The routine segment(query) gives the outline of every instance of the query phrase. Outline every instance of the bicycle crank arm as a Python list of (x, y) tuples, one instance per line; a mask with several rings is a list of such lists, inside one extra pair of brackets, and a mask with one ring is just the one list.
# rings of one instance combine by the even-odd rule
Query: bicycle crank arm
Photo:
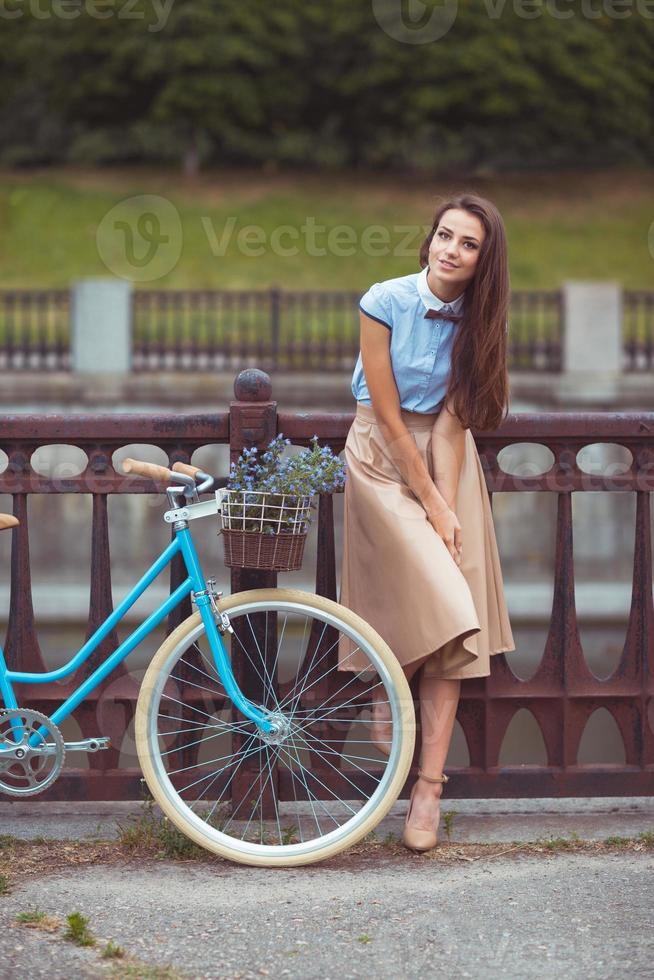
[(111, 745), (109, 737), (96, 737), (74, 742), (65, 742), (66, 752), (73, 752), (77, 751), (91, 753), (103, 750), (109, 749)]

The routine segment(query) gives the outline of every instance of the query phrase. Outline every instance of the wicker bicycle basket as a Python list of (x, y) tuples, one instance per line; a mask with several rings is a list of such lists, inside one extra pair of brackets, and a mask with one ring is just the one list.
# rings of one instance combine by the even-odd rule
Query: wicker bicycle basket
[(218, 533), (222, 534), (224, 545), (224, 560), (225, 566), (280, 571), (296, 570), (301, 567), (310, 518), (312, 495), (290, 495), (267, 491), (223, 490), (219, 491), (221, 527)]

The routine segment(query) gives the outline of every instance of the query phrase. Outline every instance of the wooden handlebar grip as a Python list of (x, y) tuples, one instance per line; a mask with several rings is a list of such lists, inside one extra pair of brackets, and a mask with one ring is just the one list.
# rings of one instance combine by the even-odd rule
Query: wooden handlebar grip
[(175, 462), (172, 467), (172, 470), (191, 477), (195, 479), (197, 474), (202, 471), (200, 468), (192, 465), (179, 462)]
[(124, 473), (133, 473), (158, 482), (170, 482), (171, 478), (171, 470), (164, 466), (137, 460), (126, 458), (123, 462), (122, 466)]

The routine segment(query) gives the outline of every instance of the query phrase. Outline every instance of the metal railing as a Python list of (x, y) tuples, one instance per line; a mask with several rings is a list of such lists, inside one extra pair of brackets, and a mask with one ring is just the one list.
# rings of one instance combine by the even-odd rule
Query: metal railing
[(263, 291), (183, 290), (138, 290), (133, 295), (133, 315), (134, 333), (133, 366), (138, 371), (182, 370), (195, 371), (229, 370), (254, 364), (264, 370), (313, 370), (342, 371), (351, 366), (355, 341), (358, 346), (358, 293), (336, 292), (288, 292), (272, 289)]
[(650, 371), (654, 370), (654, 292), (628, 290), (623, 292), (623, 334), (624, 370), (629, 372)]
[[(554, 597), (549, 628), (540, 664), (528, 681), (516, 677), (503, 653), (493, 656), (491, 676), (462, 682), (458, 716), (469, 751), (469, 767), (449, 770), (451, 797), (526, 797), (652, 794), (654, 783), (654, 729), (651, 718), (654, 695), (654, 622), (650, 498), (654, 485), (654, 413), (513, 414), (498, 430), (474, 436), (492, 499), (493, 492), (548, 492), (557, 494), (557, 511)], [(314, 433), (336, 453), (342, 452), (353, 417), (351, 413), (292, 413), (277, 409), (267, 376), (247, 370), (236, 379), (237, 398), (228, 411), (198, 415), (144, 415), (10, 416), (3, 419), (0, 447), (8, 456), (8, 466), (0, 475), (0, 493), (11, 494), (21, 526), (13, 530), (10, 614), (5, 648), (11, 668), (31, 671), (43, 669), (32, 603), (29, 545), (28, 502), (32, 494), (90, 494), (93, 498), (88, 636), (112, 610), (107, 495), (152, 492), (154, 485), (122, 476), (112, 468), (112, 454), (125, 445), (151, 443), (166, 451), (170, 463), (191, 460), (194, 450), (209, 444), (228, 444), (234, 461), (244, 446), (265, 447), (280, 430), (297, 446), (308, 446)], [(580, 638), (575, 607), (572, 507), (572, 493), (598, 491), (635, 494), (634, 552), (631, 606), (622, 654), (611, 676), (599, 680), (588, 667)], [(133, 717), (138, 690), (136, 681), (125, 669), (75, 712), (83, 737), (111, 735), (115, 748), (90, 756), (90, 769), (68, 770), (48, 792), (49, 799), (134, 799), (140, 796), (140, 771), (120, 768), (120, 743)], [(578, 750), (590, 716), (602, 707), (609, 711), (623, 739), (625, 760), (621, 765), (579, 765)], [(500, 766), (502, 742), (514, 716), (524, 707), (534, 714), (547, 750), (547, 765)], [(315, 591), (336, 600), (336, 559), (332, 496), (320, 496)], [(81, 448), (89, 459), (81, 475), (54, 481), (34, 471), (29, 460), (39, 446), (65, 443)], [(514, 476), (499, 468), (498, 454), (505, 446), (534, 441), (547, 446), (555, 458), (547, 474), (532, 477)], [(576, 463), (582, 447), (600, 442), (618, 443), (631, 451), (632, 466), (622, 474), (587, 474)], [(48, 713), (67, 696), (70, 684), (24, 688), (18, 692), (23, 704)], [(277, 574), (243, 570), (231, 570), (231, 592), (276, 585)], [(81, 672), (85, 677), (118, 640), (110, 636)], [(168, 632), (191, 610), (188, 602), (170, 617)], [(171, 591), (181, 582), (182, 570), (178, 563), (171, 569)], [(317, 774), (328, 788), (336, 775), (327, 769)], [(258, 691), (245, 691), (255, 700)]]
[(512, 370), (521, 370), (549, 372), (560, 372), (562, 368), (562, 350), (564, 327), (563, 298), (561, 290), (517, 291), (512, 292), (509, 319), (509, 350), (508, 367)]
[[(359, 350), (359, 291), (288, 291), (277, 289), (254, 291), (136, 289), (132, 294), (132, 370), (142, 373), (235, 371), (253, 365), (267, 371), (310, 372), (352, 372)], [(47, 372), (71, 370), (71, 301), (67, 290), (0, 290), (0, 370)], [(509, 369), (560, 372), (563, 322), (561, 291), (514, 291), (510, 304)]]
[[(203, 371), (236, 369), (254, 365), (266, 371), (304, 371), (337, 372), (352, 370), (359, 351), (359, 292), (290, 292), (272, 289), (258, 292), (210, 290), (138, 290), (133, 295), (133, 319), (134, 329), (133, 366), (136, 371)], [(535, 371), (560, 371), (563, 324), (562, 300), (560, 290), (546, 291), (517, 291), (512, 294), (509, 339), (509, 367)]]
[(70, 337), (70, 292), (64, 289), (22, 290), (0, 290), (0, 371), (47, 371), (70, 370)]

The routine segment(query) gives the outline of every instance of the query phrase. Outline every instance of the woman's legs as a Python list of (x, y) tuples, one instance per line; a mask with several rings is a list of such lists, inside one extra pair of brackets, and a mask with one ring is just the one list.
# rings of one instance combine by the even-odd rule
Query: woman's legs
[[(459, 700), (461, 681), (425, 676), (423, 671), (419, 681), (419, 691), (422, 739), (420, 764), (425, 776), (436, 777), (442, 774), (450, 744)], [(433, 830), (436, 803), (440, 798), (443, 787), (443, 783), (430, 783), (420, 778), (416, 784), (413, 794), (413, 804), (411, 814), (411, 826), (417, 829)]]
[[(421, 767), (427, 776), (441, 776), (450, 745), (460, 692), (460, 680), (441, 679), (424, 675), (423, 671), (419, 681), (419, 695), (422, 736)], [(373, 693), (374, 704), (372, 738), (377, 741), (381, 750), (388, 752), (387, 744), (390, 748), (391, 727), (390, 722), (390, 708), (383, 688), (380, 684)], [(433, 799), (440, 796), (443, 784), (432, 785), (421, 780), (415, 795)], [(408, 681), (418, 672), (429, 658), (425, 657), (406, 665), (403, 669)], [(430, 787), (428, 792), (424, 792), (424, 787)]]

